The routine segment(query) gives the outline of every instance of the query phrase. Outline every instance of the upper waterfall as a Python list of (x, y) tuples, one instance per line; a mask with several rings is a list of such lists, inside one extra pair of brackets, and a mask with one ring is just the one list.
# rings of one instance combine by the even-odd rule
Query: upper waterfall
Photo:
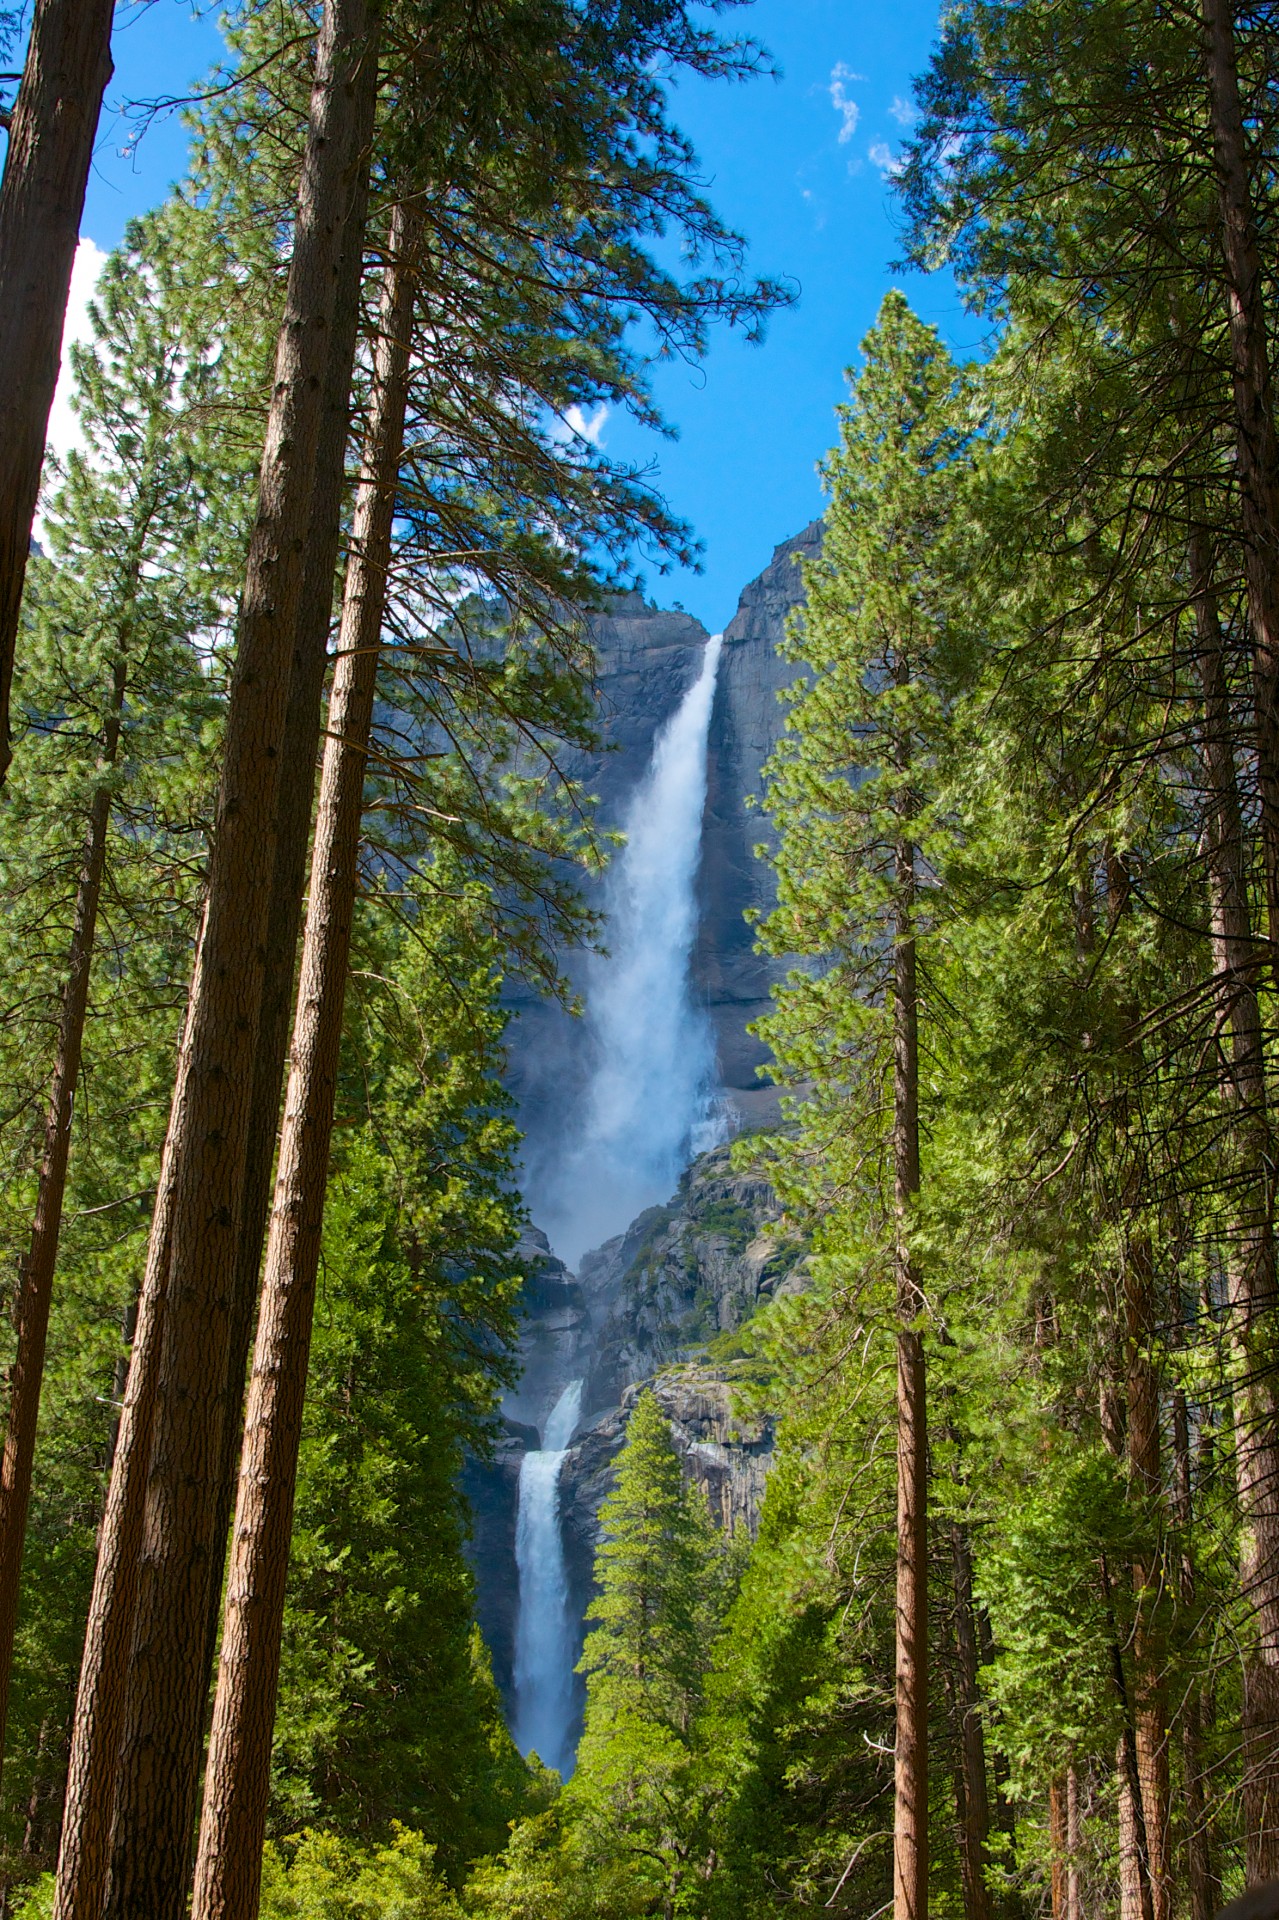
[(654, 742), (651, 762), (623, 817), (626, 845), (611, 870), (605, 896), (608, 955), (593, 958), (585, 986), (593, 1069), (579, 1123), (557, 1168), (542, 1210), (551, 1243), (571, 1267), (584, 1251), (624, 1229), (641, 1210), (668, 1199), (691, 1152), (713, 1141), (708, 1130), (715, 1049), (710, 1023), (690, 993), (690, 962), (697, 925), (696, 887), (707, 779), (707, 740), (722, 638), (708, 640), (699, 674)]

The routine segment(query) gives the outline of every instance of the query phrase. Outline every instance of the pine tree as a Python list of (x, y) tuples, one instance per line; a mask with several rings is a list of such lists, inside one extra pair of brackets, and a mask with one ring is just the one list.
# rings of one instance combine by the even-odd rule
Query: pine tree
[(834, 1190), (869, 1206), (877, 1177), (884, 1182), (881, 1225), (896, 1277), (898, 1490), (895, 1914), (898, 1920), (925, 1920), (928, 1882), (928, 1741), (927, 1444), (924, 1333), (926, 1292), (912, 1231), (921, 1182), (919, 1107), (921, 992), (918, 945), (932, 918), (928, 903), (935, 828), (929, 792), (943, 713), (947, 590), (943, 549), (969, 437), (955, 371), (935, 334), (917, 322), (900, 294), (890, 294), (864, 347), (865, 361), (825, 473), (831, 497), (821, 559), (805, 568), (807, 599), (791, 650), (813, 673), (792, 704), (786, 736), (770, 764), (767, 805), (780, 831), (778, 907), (764, 929), (772, 952), (813, 956), (815, 971), (792, 974), (761, 1030), (790, 1077), (814, 1081), (813, 1096), (795, 1110), (800, 1141), (777, 1149), (785, 1183), (815, 1206)]
[(664, 1916), (682, 1911), (682, 1893), (704, 1868), (709, 1848), (708, 1825), (719, 1791), (701, 1773), (695, 1724), (704, 1693), (711, 1638), (727, 1597), (725, 1556), (699, 1489), (686, 1484), (657, 1396), (645, 1390), (631, 1412), (614, 1488), (600, 1510), (604, 1537), (595, 1564), (598, 1592), (587, 1611), (588, 1631), (580, 1668), (587, 1676), (586, 1719), (570, 1797), (594, 1835), (594, 1849), (605, 1858), (628, 1853), (654, 1882)]

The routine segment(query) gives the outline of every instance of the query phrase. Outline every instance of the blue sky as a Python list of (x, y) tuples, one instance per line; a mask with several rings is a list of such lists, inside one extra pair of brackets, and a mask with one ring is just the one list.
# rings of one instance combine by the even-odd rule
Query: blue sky
[[(822, 510), (816, 464), (834, 437), (834, 408), (845, 391), (844, 373), (893, 278), (888, 266), (900, 247), (888, 173), (908, 119), (912, 76), (926, 62), (937, 28), (937, 0), (895, 0), (895, 5), (849, 5), (847, 0), (759, 0), (723, 18), (752, 32), (768, 46), (783, 76), (733, 87), (686, 80), (676, 96), (675, 115), (696, 146), (713, 201), (724, 218), (748, 237), (753, 268), (797, 283), (798, 305), (774, 317), (762, 348), (721, 332), (704, 367), (660, 366), (656, 383), (663, 409), (680, 434), (674, 443), (656, 439), (615, 414), (599, 424), (609, 452), (655, 465), (658, 482), (675, 511), (690, 521), (705, 547), (703, 572), (647, 577), (649, 595), (667, 605), (678, 601), (716, 631), (730, 619), (741, 587), (765, 565), (774, 546)], [(182, 0), (151, 0), (119, 9), (115, 61), (83, 225), (86, 247), (74, 295), (84, 297), (97, 253), (118, 243), (128, 217), (154, 203), (182, 170), (185, 136), (177, 115), (153, 122), (139, 141), (125, 103), (181, 93), (218, 56), (216, 9)], [(912, 276), (900, 281), (920, 313), (963, 354), (979, 350), (982, 336), (947, 280)]]

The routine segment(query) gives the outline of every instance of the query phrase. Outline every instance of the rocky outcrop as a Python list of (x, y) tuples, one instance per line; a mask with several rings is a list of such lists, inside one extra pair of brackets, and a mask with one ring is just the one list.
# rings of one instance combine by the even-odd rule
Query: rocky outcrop
[(648, 1209), (624, 1233), (585, 1257), (576, 1277), (551, 1255), (542, 1234), (531, 1233), (523, 1247), (529, 1270), (523, 1375), (492, 1462), (470, 1463), (465, 1484), (474, 1515), (472, 1557), (477, 1577), (479, 1619), (492, 1653), (497, 1681), (509, 1698), (516, 1607), (515, 1532), (519, 1469), (525, 1451), (536, 1446), (550, 1406), (568, 1379), (584, 1380), (581, 1426), (565, 1458), (559, 1486), (566, 1556), (576, 1618), (582, 1621), (591, 1592), (601, 1506), (610, 1488), (630, 1409), (641, 1390), (651, 1385), (668, 1417), (687, 1475), (705, 1489), (712, 1514), (724, 1529), (754, 1534), (773, 1447), (772, 1419), (746, 1418), (734, 1404), (731, 1335), (766, 1301), (804, 1287), (806, 1250), (783, 1231), (776, 1197), (765, 1180), (733, 1171), (727, 1146), (696, 1160), (668, 1206)]
[(699, 884), (700, 922), (693, 977), (715, 1025), (720, 1081), (744, 1123), (772, 1118), (776, 1103), (761, 1085), (757, 1070), (766, 1060), (766, 1049), (745, 1030), (768, 1006), (770, 989), (785, 965), (754, 951), (755, 933), (744, 917), (748, 909), (765, 914), (775, 902), (772, 868), (753, 853), (758, 844), (772, 845), (773, 834), (766, 816), (751, 803), (762, 793), (762, 768), (784, 730), (785, 707), (779, 696), (795, 679), (797, 666), (778, 652), (789, 616), (803, 596), (801, 562), (819, 554), (822, 522), (816, 521), (777, 548), (768, 567), (745, 591), (725, 633), (708, 744), (708, 783)]

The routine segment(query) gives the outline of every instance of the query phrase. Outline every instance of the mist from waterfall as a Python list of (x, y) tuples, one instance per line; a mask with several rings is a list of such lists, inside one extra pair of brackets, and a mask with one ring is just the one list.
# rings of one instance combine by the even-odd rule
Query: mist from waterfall
[(584, 1382), (579, 1378), (563, 1389), (547, 1421), (541, 1450), (525, 1453), (520, 1469), (516, 1531), (516, 1559), (519, 1587), (514, 1663), (515, 1741), (526, 1756), (535, 1749), (542, 1761), (567, 1778), (573, 1767), (572, 1747), (574, 1636), (569, 1610), (567, 1575), (559, 1517), (558, 1487), (565, 1451), (579, 1420)]
[(607, 955), (592, 958), (586, 984), (588, 1036), (594, 1063), (579, 1127), (549, 1186), (538, 1214), (558, 1255), (573, 1269), (584, 1251), (623, 1231), (643, 1208), (668, 1200), (689, 1157), (715, 1143), (718, 1133), (712, 1109), (714, 1042), (708, 1017), (690, 998), (690, 965), (697, 924), (696, 886), (707, 781), (707, 742), (721, 646), (719, 635), (706, 644), (699, 675), (657, 737), (647, 773), (629, 804), (622, 826), (627, 842), (610, 871), (605, 898)]

